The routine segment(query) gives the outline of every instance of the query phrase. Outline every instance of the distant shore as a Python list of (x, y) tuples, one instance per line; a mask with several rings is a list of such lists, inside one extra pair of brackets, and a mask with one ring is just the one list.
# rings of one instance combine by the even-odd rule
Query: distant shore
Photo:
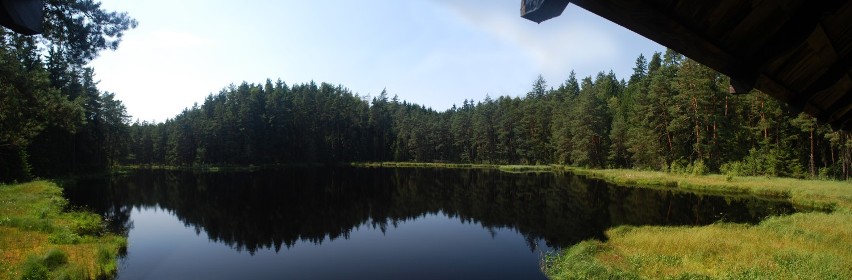
[(569, 172), (575, 174), (603, 180), (613, 184), (629, 187), (654, 188), (667, 188), (718, 195), (750, 195), (770, 199), (785, 199), (798, 206), (828, 210), (841, 208), (852, 209), (852, 182), (825, 180), (817, 180), (771, 177), (710, 175), (697, 175), (679, 174), (655, 171), (646, 171), (626, 169), (592, 169), (558, 165), (504, 165), (482, 164), (427, 163), (405, 162), (377, 162), (375, 163), (352, 163), (351, 166), (362, 167), (428, 168), (474, 168), (495, 169), (507, 172)]
[(248, 171), (279, 168), (296, 167), (347, 166), (370, 168), (384, 167), (391, 168), (437, 168), (460, 169), (494, 169), (506, 172), (568, 172), (578, 175), (604, 180), (613, 184), (629, 187), (654, 188), (666, 188), (717, 195), (750, 195), (763, 198), (788, 200), (796, 206), (829, 210), (839, 208), (852, 209), (852, 182), (845, 181), (749, 176), (729, 176), (714, 174), (702, 175), (679, 174), (666, 172), (625, 169), (594, 169), (557, 165), (509, 165), (487, 164), (448, 163), (396, 162), (358, 162), (356, 163), (333, 163), (329, 164), (315, 163), (263, 165), (207, 165), (185, 166), (153, 165), (135, 165), (118, 167), (116, 171), (144, 169), (167, 170), (190, 170), (207, 172), (228, 171)]

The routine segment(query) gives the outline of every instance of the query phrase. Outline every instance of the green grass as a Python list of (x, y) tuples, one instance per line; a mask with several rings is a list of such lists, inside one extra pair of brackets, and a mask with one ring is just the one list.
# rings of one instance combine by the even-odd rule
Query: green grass
[(119, 166), (111, 171), (114, 173), (125, 173), (134, 170), (161, 170), (184, 171), (209, 172), (235, 172), (254, 171), (268, 169), (291, 167), (318, 167), (325, 166), (325, 164), (317, 163), (294, 163), (290, 164), (276, 164), (254, 165), (217, 165), (203, 164), (188, 166), (160, 165), (156, 164), (150, 165), (127, 165)]
[(724, 195), (751, 195), (759, 197), (774, 199), (786, 199), (795, 205), (809, 208), (832, 209), (852, 209), (852, 182), (844, 181), (812, 180), (770, 177), (735, 177), (720, 175), (684, 175), (661, 172), (618, 169), (605, 169), (601, 170), (576, 168), (567, 168), (568, 171), (577, 174), (600, 179), (622, 186), (660, 188), (661, 187)]
[(126, 247), (126, 238), (106, 232), (102, 218), (95, 214), (79, 211), (66, 211), (68, 202), (62, 197), (62, 191), (55, 183), (44, 181), (36, 181), (28, 183), (0, 186), (0, 264), (0, 279), (90, 279), (114, 276), (117, 271), (117, 256), (119, 251)]
[(699, 227), (661, 227), (655, 226), (637, 227), (623, 226), (607, 230), (608, 240), (604, 242), (593, 240), (585, 241), (573, 246), (558, 254), (546, 257), (543, 263), (545, 273), (552, 279), (618, 279), (641, 278), (666, 279), (852, 279), (852, 215), (848, 212), (829, 213), (811, 212), (781, 217), (772, 217), (755, 226), (722, 223)]
[(563, 170), (560, 166), (552, 165), (501, 165), (498, 169), (503, 172), (520, 173), (529, 173), (550, 172)]
[(590, 169), (564, 166), (560, 165), (508, 165), (472, 164), (428, 163), (408, 162), (379, 162), (375, 163), (352, 163), (351, 166), (362, 167), (432, 168), (471, 169), (469, 168), (496, 169), (506, 172), (568, 172), (593, 178), (601, 179), (613, 184), (630, 187), (653, 188), (673, 188), (681, 190), (708, 194), (727, 195), (747, 195), (770, 199), (779, 199), (788, 200), (795, 205), (805, 208), (812, 208), (829, 210), (836, 209), (852, 209), (852, 182), (821, 180), (811, 180), (771, 177), (745, 177), (717, 175), (692, 175), (668, 173), (664, 172), (621, 169)]
[(499, 165), (485, 164), (469, 164), (447, 163), (433, 163), (411, 162), (367, 162), (365, 163), (351, 163), (347, 165), (358, 167), (372, 168), (381, 167), (408, 168), (436, 168), (459, 169), (495, 169), (500, 167)]
[(750, 195), (767, 198), (786, 199), (799, 206), (832, 209), (830, 213), (812, 212), (769, 218), (756, 225), (721, 223), (701, 227), (621, 226), (607, 230), (607, 241), (587, 240), (543, 259), (542, 263), (543, 271), (552, 279), (828, 279), (852, 279), (852, 188), (851, 182), (758, 177), (731, 177), (719, 175), (696, 176), (633, 170), (599, 170), (568, 168), (569, 172), (601, 179), (618, 185), (649, 188), (673, 188), (685, 190), (730, 195)]

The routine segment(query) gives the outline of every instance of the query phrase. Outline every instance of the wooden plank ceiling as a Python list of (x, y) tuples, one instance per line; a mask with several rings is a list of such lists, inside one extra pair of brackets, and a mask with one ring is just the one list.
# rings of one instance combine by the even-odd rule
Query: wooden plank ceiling
[[(754, 87), (788, 104), (794, 109), (804, 111), (837, 128), (848, 130), (852, 129), (852, 45), (852, 0), (825, 0), (815, 1), (793, 0), (571, 0), (570, 2), (674, 50), (731, 77), (732, 93), (746, 92)], [(546, 11), (548, 7), (563, 8), (569, 0), (522, 0), (522, 16), (537, 22), (545, 20), (542, 15), (559, 15), (561, 11)], [(537, 11), (534, 6), (550, 1), (561, 4), (541, 5)]]

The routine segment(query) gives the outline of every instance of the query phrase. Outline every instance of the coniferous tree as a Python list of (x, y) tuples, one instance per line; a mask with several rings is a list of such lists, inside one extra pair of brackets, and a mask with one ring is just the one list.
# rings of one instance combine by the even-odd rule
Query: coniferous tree
[(516, 164), (559, 163), (590, 167), (622, 167), (700, 173), (709, 171), (748, 175), (848, 177), (852, 160), (852, 141), (847, 133), (835, 131), (808, 118), (792, 114), (787, 106), (759, 92), (737, 96), (726, 94), (727, 78), (672, 51), (654, 54), (648, 62), (640, 55), (629, 81), (620, 80), (611, 72), (585, 78), (580, 83), (573, 72), (557, 89), (550, 89), (540, 75), (524, 97), (502, 96), (482, 101), (463, 100), (460, 107), (439, 111), (395, 98), (389, 99), (386, 90), (370, 100), (358, 96), (341, 86), (313, 82), (288, 86), (282, 81), (226, 87), (218, 94), (208, 96), (201, 106), (194, 106), (162, 124), (136, 123), (129, 132), (133, 144), (128, 149), (126, 161), (144, 163), (166, 163), (179, 165), (218, 164), (326, 163), (360, 161), (385, 161), (460, 162)]

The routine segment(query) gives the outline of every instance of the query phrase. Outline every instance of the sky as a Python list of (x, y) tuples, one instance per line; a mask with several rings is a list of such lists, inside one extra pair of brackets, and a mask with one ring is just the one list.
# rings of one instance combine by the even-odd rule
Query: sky
[(487, 96), (523, 96), (530, 90), (536, 77), (541, 74), (551, 87), (556, 87), (567, 79), (572, 69), (580, 78), (611, 70), (621, 79), (628, 79), (639, 53), (648, 56), (665, 48), (658, 44), (572, 4), (568, 6), (561, 16), (538, 24), (519, 17), (520, 0), (408, 0), (218, 1), (200, 0), (160, 1), (102, 0), (102, 8), (113, 11), (125, 11), (139, 22), (138, 28), (127, 31), (119, 48), (114, 51), (104, 51), (90, 64), (95, 70), (100, 89), (117, 94), (134, 120), (162, 122), (232, 84), (257, 83), (280, 79), (290, 85), (315, 81), (341, 85), (364, 97), (375, 97), (385, 88), (389, 95), (441, 111), (468, 100), (482, 100)]

